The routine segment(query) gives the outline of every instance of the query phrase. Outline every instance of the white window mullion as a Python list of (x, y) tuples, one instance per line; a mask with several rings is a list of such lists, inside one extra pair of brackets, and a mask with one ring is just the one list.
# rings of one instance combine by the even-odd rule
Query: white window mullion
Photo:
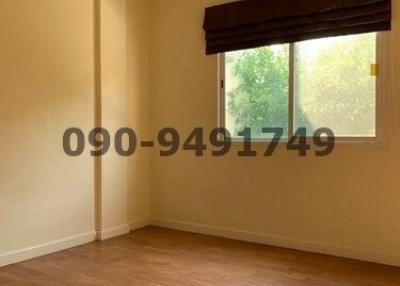
[(290, 46), (289, 55), (289, 104), (288, 117), (289, 115), (288, 122), (288, 137), (290, 138), (293, 136), (294, 132), (294, 118), (295, 118), (294, 114), (295, 110), (294, 103), (294, 79), (295, 49), (295, 44), (291, 42)]
[(218, 59), (219, 72), (218, 83), (218, 88), (219, 92), (218, 101), (218, 127), (225, 128), (226, 128), (226, 95), (225, 88), (226, 90), (226, 85), (225, 64), (225, 53), (220, 53)]

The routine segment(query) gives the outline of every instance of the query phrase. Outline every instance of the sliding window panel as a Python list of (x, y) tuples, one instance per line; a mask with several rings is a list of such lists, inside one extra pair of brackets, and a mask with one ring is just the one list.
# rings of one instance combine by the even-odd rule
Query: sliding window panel
[(378, 70), (376, 63), (376, 49), (377, 33), (372, 33), (364, 34), (320, 39), (301, 42), (295, 44), (294, 83), (294, 107), (295, 111), (294, 122), (295, 129), (302, 127), (307, 128), (307, 132), (311, 137), (317, 128), (331, 128), (337, 137), (376, 137), (376, 81)]
[(229, 52), (225, 54), (225, 123), (226, 127), (231, 133), (233, 137), (238, 137), (238, 132), (249, 126), (252, 130), (252, 138), (264, 139), (271, 135), (261, 133), (264, 127), (283, 128), (285, 137), (288, 137), (289, 83), (289, 45), (285, 44), (233, 52)]

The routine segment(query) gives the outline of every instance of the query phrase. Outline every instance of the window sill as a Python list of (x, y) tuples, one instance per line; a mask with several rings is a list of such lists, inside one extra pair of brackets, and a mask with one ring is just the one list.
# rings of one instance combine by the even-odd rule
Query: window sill
[[(354, 146), (379, 147), (386, 147), (386, 144), (384, 140), (378, 137), (372, 138), (348, 138), (340, 137), (335, 139), (335, 145), (345, 146), (349, 146), (356, 145)], [(251, 143), (255, 148), (263, 146), (270, 144), (273, 141), (269, 139), (251, 139)], [(244, 142), (243, 138), (231, 138), (232, 146), (239, 147), (243, 146)], [(278, 148), (282, 146), (284, 148), (288, 144), (290, 139), (286, 138), (280, 140), (278, 144)], [(307, 143), (314, 145), (313, 137), (307, 137)]]

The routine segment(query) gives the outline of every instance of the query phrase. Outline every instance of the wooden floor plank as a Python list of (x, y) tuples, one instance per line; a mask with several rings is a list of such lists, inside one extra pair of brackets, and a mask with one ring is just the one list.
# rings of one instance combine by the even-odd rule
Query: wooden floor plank
[(10, 266), (0, 268), (0, 286), (125, 286), (129, 285), (148, 286), (351, 286), (369, 286), (376, 285), (389, 286), (400, 285), (400, 268), (393, 267), (279, 248), (260, 245), (208, 236), (150, 227), (135, 232), (129, 235), (103, 242), (96, 242), (40, 258)]

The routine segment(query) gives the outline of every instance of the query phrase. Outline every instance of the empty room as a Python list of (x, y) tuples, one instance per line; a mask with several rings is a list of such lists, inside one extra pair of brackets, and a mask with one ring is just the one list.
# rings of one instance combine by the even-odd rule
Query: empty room
[(0, 286), (373, 286), (400, 286), (400, 1), (392, 0), (0, 0)]

